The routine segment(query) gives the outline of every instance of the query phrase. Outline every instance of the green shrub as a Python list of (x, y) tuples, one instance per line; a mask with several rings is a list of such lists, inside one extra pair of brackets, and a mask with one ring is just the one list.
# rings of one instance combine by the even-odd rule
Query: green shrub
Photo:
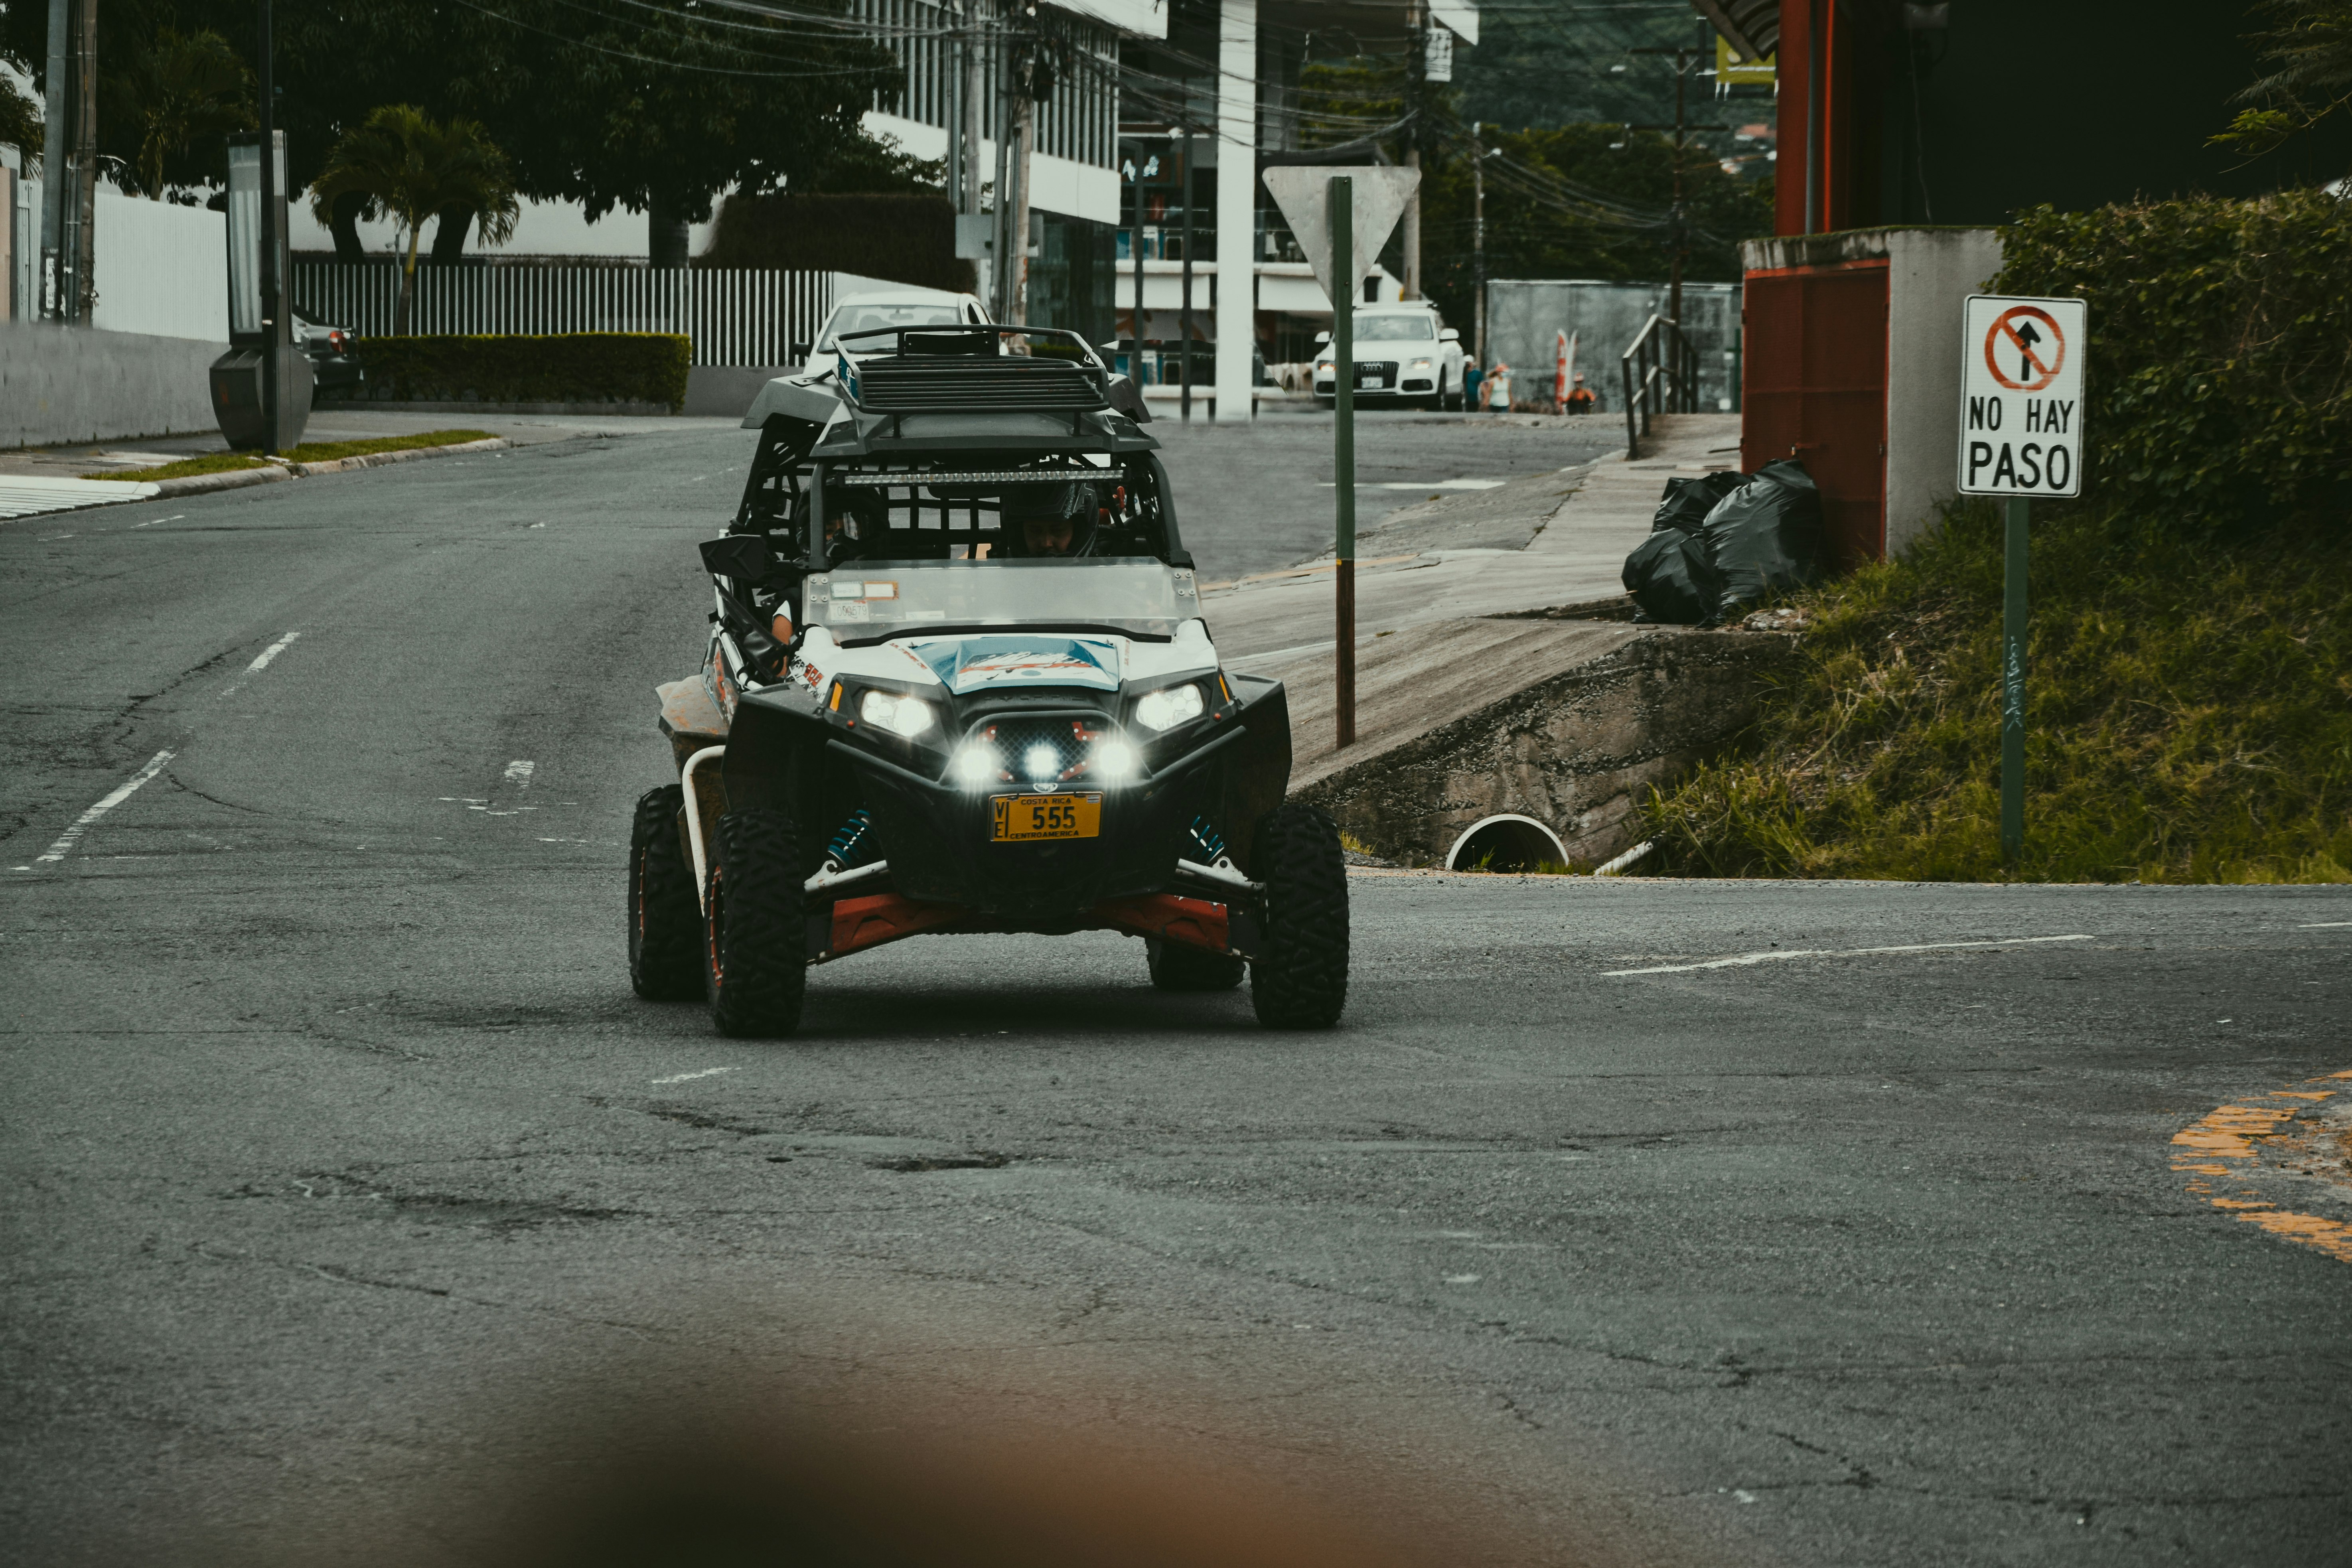
[(436, 335), (360, 338), (353, 350), (367, 373), (367, 395), (379, 399), (493, 403), (652, 403), (677, 409), (684, 402), (693, 345), (689, 336), (671, 333), (577, 333), (549, 335)]
[(2248, 526), (2311, 505), (2344, 506), (2341, 487), (2352, 472), (2352, 202), (2307, 189), (2245, 201), (2201, 198), (2061, 213), (2043, 206), (2003, 230), (2005, 267), (1990, 287), (1998, 293), (2084, 297), (2089, 305), (2085, 411), (2093, 493), (2104, 503), (2188, 527)]
[[(2189, 534), (2105, 505), (2037, 513), (2032, 547), (2025, 880), (2352, 881), (2352, 532), (2314, 518), (2242, 534)], [(1769, 695), (1739, 754), (1708, 765), (1646, 807), (1662, 869), (1700, 874), (1980, 880), (2002, 876), (1999, 855), (2000, 529), (1992, 503), (1959, 507), (1906, 561), (1874, 565), (1794, 600), (1809, 613), (1798, 671)]]

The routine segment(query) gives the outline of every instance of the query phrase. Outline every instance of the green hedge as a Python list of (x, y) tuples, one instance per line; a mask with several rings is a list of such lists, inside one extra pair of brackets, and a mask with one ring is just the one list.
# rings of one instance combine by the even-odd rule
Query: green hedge
[(2319, 507), (2341, 515), (2352, 451), (2352, 203), (2317, 191), (2296, 191), (2250, 200), (2200, 198), (2065, 213), (2040, 207), (2003, 230), (2005, 263), (1993, 292), (2085, 298), (2090, 342), (2085, 392), (2092, 494), (2152, 521), (2209, 528), (2242, 527)]
[(577, 333), (549, 335), (438, 335), (362, 338), (353, 351), (366, 370), (369, 396), (381, 399), (492, 403), (583, 403), (605, 401), (667, 405), (675, 412), (684, 402), (693, 346), (688, 335), (668, 333)]

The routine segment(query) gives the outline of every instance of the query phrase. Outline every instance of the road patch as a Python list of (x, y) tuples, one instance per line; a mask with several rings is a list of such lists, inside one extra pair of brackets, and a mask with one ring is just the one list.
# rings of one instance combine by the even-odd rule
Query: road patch
[(2173, 1171), (2191, 1176), (2187, 1190), (2233, 1218), (2352, 1264), (2352, 1069), (2305, 1080), (2300, 1084), (2221, 1106), (2173, 1136)]

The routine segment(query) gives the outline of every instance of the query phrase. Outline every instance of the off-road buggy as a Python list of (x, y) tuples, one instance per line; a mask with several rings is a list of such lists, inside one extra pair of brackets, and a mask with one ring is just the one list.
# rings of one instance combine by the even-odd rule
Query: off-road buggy
[(730, 530), (700, 547), (716, 603), (703, 669), (656, 689), (677, 780), (641, 797), (632, 830), (627, 950), (634, 987), (649, 999), (705, 995), (722, 1034), (774, 1037), (795, 1029), (811, 967), (917, 933), (1121, 931), (1145, 939), (1151, 981), (1168, 991), (1230, 990), (1248, 970), (1256, 1016), (1271, 1026), (1328, 1026), (1345, 1004), (1349, 931), (1342, 849), (1329, 816), (1285, 798), (1292, 753), (1286, 698), (1279, 682), (1221, 670), (1141, 397), (1074, 332), (960, 325), (846, 335), (831, 370), (768, 383), (743, 422), (761, 434)]

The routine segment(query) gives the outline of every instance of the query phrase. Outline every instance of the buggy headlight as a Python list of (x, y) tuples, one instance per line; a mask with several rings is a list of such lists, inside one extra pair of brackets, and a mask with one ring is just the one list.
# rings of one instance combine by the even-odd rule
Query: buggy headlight
[(882, 690), (868, 690), (861, 697), (858, 711), (861, 722), (911, 739), (928, 732), (936, 723), (936, 714), (929, 704), (917, 698)]
[(1155, 731), (1163, 731), (1201, 715), (1204, 710), (1202, 696), (1197, 684), (1186, 684), (1145, 693), (1138, 702), (1135, 716), (1138, 722)]

